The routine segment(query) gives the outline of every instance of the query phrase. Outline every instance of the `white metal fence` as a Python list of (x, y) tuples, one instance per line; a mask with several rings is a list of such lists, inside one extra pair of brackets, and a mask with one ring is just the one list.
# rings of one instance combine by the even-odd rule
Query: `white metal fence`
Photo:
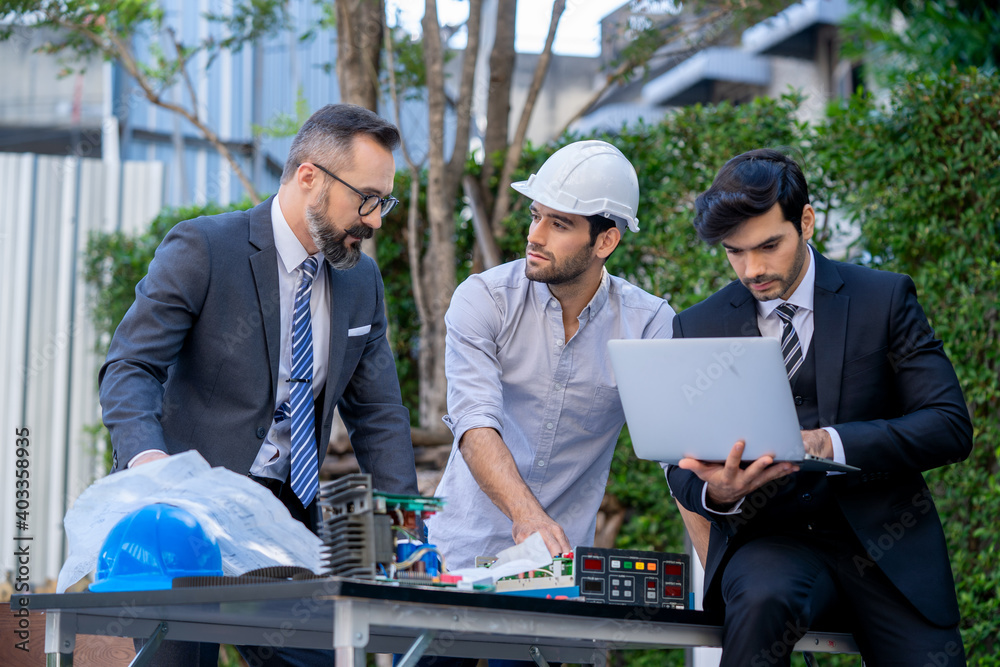
[[(0, 153), (0, 427), (0, 569), (4, 574), (0, 589), (27, 582), (36, 590), (53, 583), (64, 559), (66, 547), (62, 519), (72, 502), (92, 481), (104, 474), (103, 446), (88, 437), (86, 427), (100, 423), (96, 376), (102, 360), (95, 352), (96, 335), (88, 315), (88, 291), (83, 282), (83, 253), (90, 230), (133, 231), (145, 227), (161, 208), (163, 197), (163, 165), (157, 162), (106, 163), (99, 160)], [(27, 429), (27, 444), (18, 437)]]

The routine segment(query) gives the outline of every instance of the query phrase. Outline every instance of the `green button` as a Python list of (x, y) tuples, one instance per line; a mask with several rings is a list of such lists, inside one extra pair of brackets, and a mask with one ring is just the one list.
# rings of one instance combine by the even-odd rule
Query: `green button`
[(627, 569), (632, 569), (633, 565), (634, 564), (630, 561), (624, 561), (624, 568)]

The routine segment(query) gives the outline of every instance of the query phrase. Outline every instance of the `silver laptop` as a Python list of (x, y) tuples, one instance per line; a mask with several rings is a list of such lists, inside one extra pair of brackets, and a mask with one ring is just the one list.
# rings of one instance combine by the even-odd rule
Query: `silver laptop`
[(674, 464), (686, 457), (707, 461), (725, 461), (735, 441), (745, 440), (743, 460), (749, 462), (766, 454), (778, 461), (793, 461), (803, 470), (855, 471), (859, 469), (805, 453), (792, 395), (778, 340), (764, 337), (740, 337), (736, 338), (698, 338), (667, 340), (612, 340), (607, 344), (635, 453), (639, 458)]

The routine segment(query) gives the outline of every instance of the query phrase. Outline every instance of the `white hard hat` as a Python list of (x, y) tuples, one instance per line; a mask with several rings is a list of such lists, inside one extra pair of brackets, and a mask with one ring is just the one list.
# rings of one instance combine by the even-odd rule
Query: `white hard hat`
[(626, 226), (633, 232), (640, 231), (636, 215), (639, 199), (638, 179), (634, 168), (627, 158), (614, 145), (598, 140), (586, 140), (570, 144), (557, 151), (547, 159), (536, 174), (532, 174), (527, 181), (521, 181), (510, 184), (513, 189), (539, 203), (563, 213), (583, 215), (601, 215), (613, 220), (622, 232)]

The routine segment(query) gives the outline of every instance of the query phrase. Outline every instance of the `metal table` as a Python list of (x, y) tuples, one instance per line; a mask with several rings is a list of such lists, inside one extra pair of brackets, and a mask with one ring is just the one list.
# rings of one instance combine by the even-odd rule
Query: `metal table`
[[(29, 609), (46, 611), (45, 649), (49, 665), (71, 665), (76, 634), (150, 638), (154, 649), (164, 637), (174, 640), (335, 649), (339, 667), (363, 667), (365, 652), (406, 654), (406, 664), (423, 654), (534, 660), (543, 667), (546, 661), (603, 665), (608, 649), (668, 648), (721, 645), (721, 629), (718, 620), (701, 611), (606, 605), (566, 600), (552, 600), (427, 587), (405, 586), (344, 579), (329, 579), (152, 591), (28, 595)], [(858, 652), (850, 634), (810, 633), (796, 644), (795, 650), (815, 652)]]

